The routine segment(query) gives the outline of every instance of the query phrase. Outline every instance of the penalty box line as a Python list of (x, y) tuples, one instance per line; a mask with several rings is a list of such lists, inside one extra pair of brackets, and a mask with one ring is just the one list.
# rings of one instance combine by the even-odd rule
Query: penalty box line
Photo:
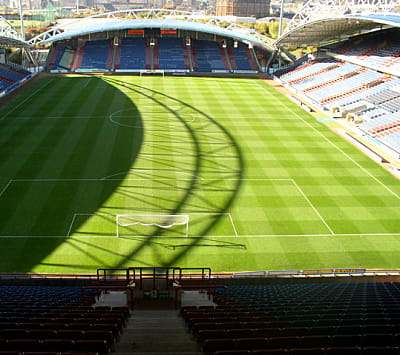
[[(227, 213), (209, 212), (195, 212), (191, 213), (184, 213), (190, 216), (195, 215), (223, 215), (228, 216), (235, 234), (234, 237), (239, 237), (237, 230), (230, 212), (225, 212)], [(117, 216), (117, 214), (109, 213), (74, 213), (73, 217), (68, 230), (66, 237), (67, 238), (71, 237), (70, 233), (71, 233), (73, 225), (77, 216), (98, 216), (96, 215), (103, 216)], [(197, 238), (202, 236), (184, 236), (184, 238), (192, 237)], [(90, 236), (73, 236), (76, 237), (92, 237)], [(112, 236), (108, 236), (104, 235), (105, 236), (97, 236), (100, 237), (110, 237)], [(217, 236), (220, 237), (233, 237), (231, 236)], [(172, 237), (174, 238), (181, 237), (183, 236), (175, 236), (177, 237)]]
[[(336, 235), (332, 229), (319, 212), (309, 199), (304, 192), (296, 182), (291, 178), (242, 178), (238, 179), (234, 178), (223, 179), (225, 181), (238, 181), (236, 180), (245, 181), (287, 181), (291, 182), (294, 186), (300, 193), (307, 203), (329, 231), (332, 236)], [(142, 178), (133, 178), (129, 179), (115, 178), (109, 178), (99, 178), (77, 179), (11, 179), (0, 193), (0, 199), (7, 189), (8, 189), (12, 182), (63, 182), (86, 181), (147, 181), (150, 179)], [(168, 179), (163, 180), (185, 181), (189, 181), (194, 179), (186, 178), (179, 179), (173, 178)], [(230, 219), (236, 236), (239, 236), (231, 215), (230, 214)], [(212, 179), (198, 178), (204, 181), (220, 181), (221, 179)], [(70, 231), (69, 231), (67, 236), (69, 235)]]

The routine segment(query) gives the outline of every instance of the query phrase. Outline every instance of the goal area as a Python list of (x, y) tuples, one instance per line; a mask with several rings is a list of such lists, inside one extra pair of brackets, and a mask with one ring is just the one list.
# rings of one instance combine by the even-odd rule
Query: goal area
[(189, 227), (189, 216), (181, 214), (177, 215), (159, 214), (121, 214), (116, 216), (116, 233), (117, 237), (148, 236), (169, 236), (173, 237), (180, 236), (188, 237)]

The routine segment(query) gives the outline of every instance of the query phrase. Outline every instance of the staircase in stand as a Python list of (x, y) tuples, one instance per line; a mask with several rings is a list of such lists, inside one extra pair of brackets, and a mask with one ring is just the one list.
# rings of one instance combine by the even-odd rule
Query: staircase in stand
[(153, 55), (153, 62), (152, 69), (158, 69), (160, 68), (159, 61), (159, 42), (157, 41), (153, 47), (152, 45)]
[(189, 70), (193, 71), (193, 67), (191, 63), (191, 52), (186, 45), (185, 40), (183, 40), (182, 43), (183, 53), (184, 57), (185, 69), (189, 69)]
[(136, 309), (133, 313), (124, 331), (115, 347), (115, 355), (145, 354), (148, 355), (171, 355), (175, 354), (180, 355), (198, 355), (202, 354), (198, 345), (186, 328), (183, 320), (178, 314), (176, 310), (147, 310)]
[(193, 70), (197, 70), (199, 68), (198, 66), (197, 59), (196, 50), (194, 45), (191, 45), (190, 48), (190, 56), (192, 64)]
[(72, 66), (71, 70), (75, 70), (80, 68), (82, 62), (85, 49), (85, 45), (76, 48), (73, 55)]
[(117, 48), (116, 48), (114, 61), (113, 66), (114, 70), (120, 68), (121, 54), (122, 48), (122, 44), (121, 42)]
[(238, 69), (237, 64), (235, 60), (233, 52), (232, 47), (228, 47), (227, 49), (228, 59), (230, 63), (232, 70), (236, 70)]
[(114, 65), (115, 53), (115, 47), (112, 41), (110, 41), (108, 54), (106, 64), (106, 68), (109, 70), (113, 70), (114, 68), (113, 63)]
[(226, 47), (225, 49), (221, 43), (219, 46), (219, 49), (222, 60), (225, 70), (231, 71), (232, 69), (228, 60), (227, 52), (226, 51)]
[(253, 51), (253, 49), (246, 48), (246, 50), (249, 62), (252, 69), (253, 70), (257, 70), (257, 66), (254, 56), (253, 58), (253, 54), (255, 55)]
[(153, 56), (152, 45), (151, 47), (148, 39), (147, 42), (145, 52), (145, 68), (148, 69), (152, 69)]

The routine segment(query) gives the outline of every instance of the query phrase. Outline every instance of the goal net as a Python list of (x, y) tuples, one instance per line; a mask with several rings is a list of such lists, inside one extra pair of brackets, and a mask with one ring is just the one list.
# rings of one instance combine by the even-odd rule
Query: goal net
[(145, 75), (162, 75), (162, 77), (166, 76), (164, 70), (160, 69), (143, 69), (139, 71), (140, 75), (140, 76)]
[(116, 231), (117, 237), (128, 236), (160, 236), (158, 235), (167, 236), (188, 236), (189, 222), (189, 215), (169, 215), (165, 214), (151, 215), (130, 215), (124, 214), (116, 216)]

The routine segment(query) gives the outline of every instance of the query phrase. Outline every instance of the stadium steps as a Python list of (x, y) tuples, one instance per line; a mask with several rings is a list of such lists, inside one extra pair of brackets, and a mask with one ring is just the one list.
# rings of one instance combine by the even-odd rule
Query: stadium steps
[(185, 43), (185, 41), (184, 39), (182, 43), (183, 53), (184, 57), (185, 69), (189, 69), (192, 71), (193, 71), (193, 67), (191, 64), (191, 52), (188, 48)]
[(230, 63), (231, 69), (233, 70), (237, 70), (238, 68), (233, 52), (232, 47), (228, 47), (227, 50), (227, 54), (228, 60)]
[(152, 355), (166, 354), (193, 355), (198, 355), (202, 354), (197, 343), (187, 331), (185, 325), (184, 320), (179, 316), (175, 310), (143, 310), (139, 309), (134, 311), (119, 341), (115, 346), (115, 355), (141, 354)]
[(152, 56), (153, 54), (152, 49), (149, 43), (149, 40), (147, 40), (145, 52), (145, 68), (148, 69), (152, 69), (152, 64), (153, 60)]
[(219, 49), (222, 60), (225, 70), (232, 70), (232, 69), (228, 60), (227, 51), (226, 53), (226, 48), (223, 47), (221, 43), (219, 46)]
[(156, 43), (152, 50), (153, 50), (153, 62), (152, 69), (159, 69), (160, 67), (159, 60), (160, 62), (159, 49), (159, 41), (156, 41)]
[(113, 70), (113, 66), (115, 57), (115, 49), (114, 45), (112, 41), (110, 41), (109, 45), (109, 49), (107, 58), (106, 63), (106, 68), (110, 70)]
[(192, 70), (197, 70), (199, 68), (197, 60), (197, 56), (195, 47), (196, 46), (192, 45), (190, 47), (190, 56), (192, 64)]
[(121, 68), (120, 67), (121, 58), (122, 44), (122, 40), (121, 42), (117, 47), (115, 53), (115, 58), (113, 66), (113, 70)]
[(85, 49), (85, 45), (84, 45), (80, 47), (77, 47), (74, 51), (71, 70), (75, 70), (80, 68), (82, 61)]
[(48, 62), (48, 66), (50, 69), (54, 69), (54, 65), (57, 57), (58, 51), (59, 53), (60, 47), (58, 46), (54, 47), (53, 48), (53, 49), (49, 57), (50, 57), (49, 64)]
[(258, 70), (257, 67), (257, 63), (256, 63), (254, 50), (246, 47), (246, 51), (250, 65), (252, 70)]

